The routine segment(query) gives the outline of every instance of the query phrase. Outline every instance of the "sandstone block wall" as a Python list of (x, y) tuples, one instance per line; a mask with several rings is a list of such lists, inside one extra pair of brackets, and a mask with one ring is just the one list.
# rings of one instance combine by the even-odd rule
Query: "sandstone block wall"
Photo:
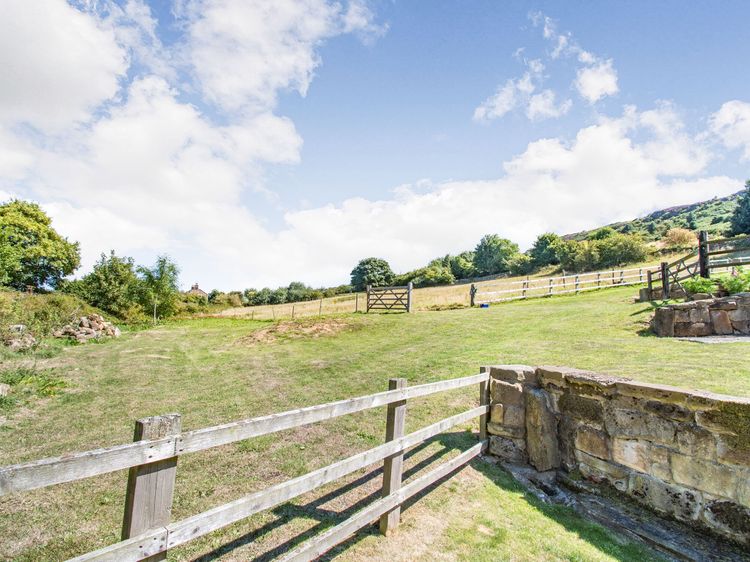
[(652, 328), (658, 336), (671, 337), (746, 334), (750, 334), (750, 293), (740, 293), (729, 297), (694, 301), (670, 305), (658, 308), (652, 321)]
[(502, 365), (483, 368), (490, 373), (491, 410), (487, 429), (490, 436), (490, 453), (509, 461), (529, 463), (539, 470), (559, 469), (579, 474), (586, 479), (608, 484), (659, 513), (689, 523), (750, 546), (750, 400), (637, 382), (568, 368)]

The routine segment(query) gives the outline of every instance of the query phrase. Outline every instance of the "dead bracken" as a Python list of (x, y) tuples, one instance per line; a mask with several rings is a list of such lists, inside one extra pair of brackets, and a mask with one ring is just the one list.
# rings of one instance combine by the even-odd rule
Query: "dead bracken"
[(335, 335), (343, 331), (355, 329), (358, 324), (347, 319), (337, 318), (325, 318), (323, 319), (309, 319), (289, 321), (282, 321), (260, 329), (240, 338), (237, 343), (244, 344), (272, 343), (278, 340), (312, 338)]

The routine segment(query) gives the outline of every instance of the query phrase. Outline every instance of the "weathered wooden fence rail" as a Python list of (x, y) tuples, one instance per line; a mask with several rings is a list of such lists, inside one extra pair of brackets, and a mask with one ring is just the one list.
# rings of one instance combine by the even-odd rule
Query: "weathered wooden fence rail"
[[(487, 372), (466, 377), (407, 387), (405, 379), (390, 379), (389, 391), (181, 433), (179, 414), (170, 414), (136, 421), (135, 442), (127, 444), (4, 467), (0, 468), (0, 496), (81, 479), (128, 468), (129, 472), (123, 522), (122, 541), (73, 559), (79, 561), (163, 560), (168, 550), (262, 511), (271, 508), (372, 464), (383, 461), (383, 497), (335, 527), (309, 540), (282, 559), (287, 560), (312, 560), (363, 527), (379, 518), (381, 532), (386, 535), (399, 524), (400, 506), (404, 501), (479, 455), (486, 446), (486, 423), (489, 404)], [(381, 406), (387, 406), (386, 443), (298, 477), (176, 522), (170, 520), (178, 456), (329, 419)], [(476, 418), (480, 419), (480, 443), (418, 479), (401, 486), (403, 454), (405, 450), (457, 425)], [(404, 435), (406, 400), (473, 385), (479, 385), (479, 406)]]
[(526, 280), (484, 285), (480, 287), (472, 285), (470, 291), (470, 301), (472, 306), (485, 303), (489, 303), (576, 293), (610, 287), (640, 284), (646, 282), (648, 269), (643, 268), (611, 270), (553, 277), (535, 278), (530, 278)]
[(652, 300), (658, 296), (666, 298), (675, 293), (684, 294), (681, 283), (686, 280), (697, 275), (708, 279), (713, 271), (724, 269), (731, 269), (745, 265), (750, 265), (750, 235), (710, 240), (706, 231), (700, 231), (699, 236), (699, 244), (697, 249), (672, 262), (662, 262), (659, 268), (648, 273), (647, 290), (648, 299)]

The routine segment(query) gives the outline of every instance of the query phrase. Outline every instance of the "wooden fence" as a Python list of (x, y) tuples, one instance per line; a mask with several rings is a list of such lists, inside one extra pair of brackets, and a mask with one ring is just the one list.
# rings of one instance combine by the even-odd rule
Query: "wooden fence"
[(699, 244), (697, 249), (673, 262), (662, 262), (658, 270), (649, 272), (647, 280), (648, 298), (652, 301), (657, 295), (666, 298), (670, 295), (684, 293), (681, 282), (698, 275), (710, 279), (711, 272), (723, 269), (731, 269), (741, 266), (750, 264), (750, 235), (741, 236), (711, 240), (705, 231), (700, 231), (699, 236)]
[(366, 311), (374, 310), (401, 311), (411, 312), (413, 286), (411, 282), (406, 286), (382, 287), (377, 287), (367, 286), (366, 295)]
[(485, 284), (481, 288), (474, 285), (470, 287), (470, 301), (472, 306), (482, 304), (532, 298), (546, 297), (555, 295), (570, 294), (610, 287), (640, 284), (645, 282), (648, 270), (644, 268), (611, 270), (543, 278), (527, 278), (526, 280), (493, 284)]
[[(137, 420), (133, 443), (52, 458), (0, 468), (0, 496), (82, 479), (128, 468), (129, 472), (121, 541), (73, 559), (77, 561), (98, 561), (163, 560), (168, 550), (304, 494), (377, 462), (384, 462), (382, 497), (338, 525), (314, 537), (282, 557), (283, 561), (305, 561), (314, 559), (372, 522), (379, 519), (381, 533), (387, 534), (399, 524), (401, 503), (466, 464), (487, 447), (486, 425), (489, 406), (488, 373), (408, 387), (405, 379), (390, 379), (389, 391), (181, 433), (179, 413)], [(170, 522), (170, 517), (178, 458), (182, 455), (387, 405), (386, 443), (335, 463), (176, 522)], [(480, 421), (480, 442), (428, 473), (402, 486), (403, 455), (406, 450), (456, 425), (470, 421), (478, 416)], [(479, 406), (404, 435), (406, 400), (473, 385), (479, 385)]]

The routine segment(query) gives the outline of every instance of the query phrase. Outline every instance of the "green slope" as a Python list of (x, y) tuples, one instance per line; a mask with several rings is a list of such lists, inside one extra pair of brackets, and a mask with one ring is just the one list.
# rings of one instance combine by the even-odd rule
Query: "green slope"
[[(738, 201), (740, 192), (732, 195), (692, 204), (672, 207), (656, 211), (644, 217), (628, 221), (613, 223), (608, 226), (619, 232), (642, 235), (645, 240), (660, 240), (668, 230), (675, 227), (687, 228), (691, 230), (706, 230), (711, 236), (720, 236), (726, 234), (730, 229), (730, 220)], [(585, 240), (597, 228), (593, 230), (566, 235), (567, 239)]]

